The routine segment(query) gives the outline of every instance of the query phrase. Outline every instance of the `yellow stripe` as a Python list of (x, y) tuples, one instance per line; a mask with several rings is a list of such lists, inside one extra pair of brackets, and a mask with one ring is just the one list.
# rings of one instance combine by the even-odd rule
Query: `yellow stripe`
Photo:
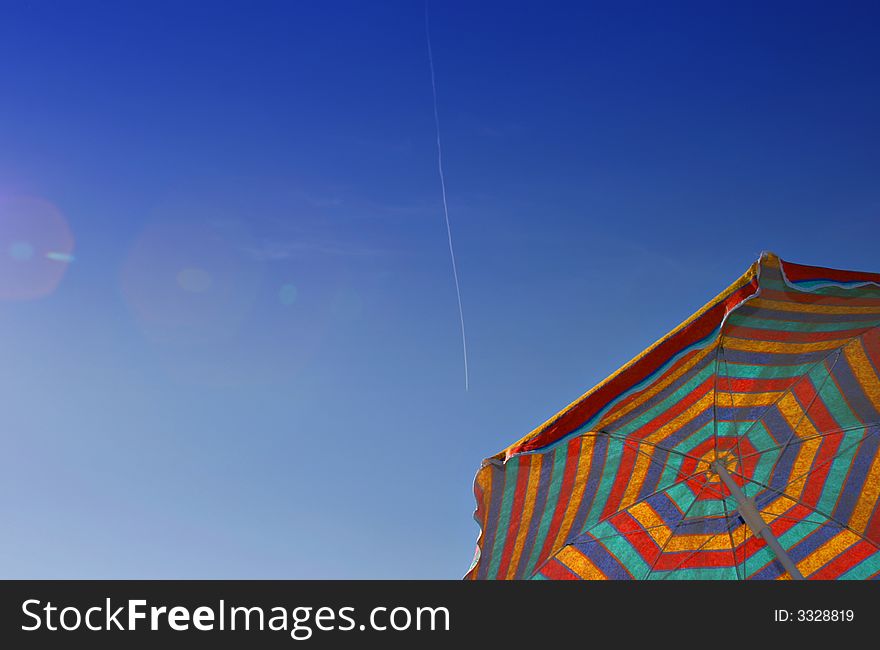
[(767, 505), (761, 510), (761, 514), (767, 522), (769, 524), (776, 520), (779, 516), (783, 515), (789, 510), (797, 504), (797, 502), (785, 496), (780, 496)]
[(553, 552), (564, 544), (569, 533), (574, 518), (581, 503), (586, 484), (595, 442), (595, 436), (589, 436), (583, 438), (574, 484), (574, 490), (569, 500), (563, 520), (553, 546)]
[(537, 487), (540, 479), (540, 473), (544, 456), (539, 454), (531, 455), (529, 470), (528, 484), (526, 490), (526, 496), (523, 513), (519, 524), (519, 528), (509, 567), (507, 572), (506, 579), (512, 579), (518, 566), (533, 514), (538, 491)]
[(800, 477), (790, 483), (784, 488), (785, 492), (793, 497), (799, 498), (809, 477), (808, 473), (811, 467), (816, 454), (822, 441), (818, 437), (805, 442), (799, 446), (798, 454), (792, 468), (791, 476)]
[(556, 556), (556, 558), (580, 577), (589, 580), (602, 580), (607, 578), (594, 563), (592, 563), (588, 558), (571, 546), (565, 546)]
[(734, 392), (732, 401), (731, 398), (731, 393), (725, 390), (724, 382), (719, 379), (717, 402), (718, 406), (724, 408), (729, 407), (768, 406), (776, 402), (782, 393), (781, 391), (756, 393), (746, 393)]
[(489, 514), (492, 492), (492, 479), (491, 477), (492, 467), (488, 465), (479, 470), (475, 480), (477, 484), (481, 489), (483, 497), (483, 516), (482, 520), (485, 525)]
[[(714, 402), (713, 395), (710, 391), (703, 397), (669, 422), (660, 427), (648, 437), (644, 438), (645, 442), (660, 444), (667, 437), (677, 432), (684, 426), (712, 406)], [(654, 451), (652, 447), (639, 446), (641, 453), (638, 454), (631, 476), (621, 502), (621, 508), (625, 508), (630, 504), (635, 502), (642, 487), (651, 462), (649, 457)]]
[(650, 454), (654, 451), (652, 447), (648, 447), (640, 450), (644, 453), (638, 453), (634, 467), (619, 507), (621, 509), (625, 508), (636, 501), (643, 484), (650, 465), (650, 458), (645, 454)]
[(857, 340), (844, 348), (844, 355), (864, 393), (870, 400), (876, 409), (880, 412), (880, 379), (877, 375), (875, 370), (862, 345)]
[(838, 556), (844, 553), (854, 544), (858, 542), (860, 538), (849, 530), (843, 530), (827, 541), (812, 553), (798, 563), (797, 566), (801, 573), (806, 577), (810, 575)]
[(750, 302), (750, 306), (771, 310), (805, 313), (840, 314), (880, 314), (880, 309), (876, 306), (847, 306), (827, 305), (811, 303), (802, 303), (787, 301), (772, 300), (758, 297)]
[(708, 355), (716, 350), (718, 344), (717, 340), (706, 348), (700, 350), (674, 372), (664, 376), (662, 380), (650, 385), (648, 389), (638, 395), (638, 397), (618, 410), (614, 410), (601, 419), (596, 428), (602, 429), (617, 421), (661, 392), (689, 371)]
[(676, 535), (672, 539), (666, 546), (665, 553), (703, 550), (728, 550), (730, 547), (730, 542), (726, 534), (703, 534), (699, 535)]
[(682, 427), (705, 411), (713, 406), (714, 401), (712, 391), (710, 391), (699, 400), (677, 416), (672, 420), (662, 426), (649, 436), (644, 439), (647, 442), (656, 443), (661, 443), (664, 439), (680, 430)]
[(630, 515), (640, 523), (658, 546), (662, 547), (670, 536), (671, 532), (665, 522), (647, 502), (643, 501), (632, 506), (628, 511)]
[(724, 343), (726, 349), (730, 349), (748, 352), (767, 353), (787, 353), (794, 354), (835, 349), (841, 347), (851, 339), (849, 337), (827, 341), (811, 342), (807, 343), (768, 341), (738, 338), (730, 336), (725, 336)]
[(803, 438), (817, 435), (818, 432), (810, 419), (804, 416), (804, 409), (793, 394), (790, 392), (784, 395), (778, 402), (777, 407), (783, 415), (797, 438)]
[(880, 454), (875, 454), (873, 461), (863, 484), (862, 493), (855, 507), (850, 520), (850, 526), (857, 531), (864, 531), (877, 504), (878, 498), (880, 498)]

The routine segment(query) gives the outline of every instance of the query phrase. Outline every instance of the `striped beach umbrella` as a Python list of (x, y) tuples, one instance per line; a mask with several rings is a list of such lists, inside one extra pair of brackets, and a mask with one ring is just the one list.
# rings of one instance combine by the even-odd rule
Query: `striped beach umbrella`
[(484, 461), (475, 481), (476, 518), (481, 530), (469, 579), (865, 579), (880, 577), (880, 290), (880, 275), (790, 264), (767, 252), (732, 285), (685, 322), (603, 382), (506, 450)]

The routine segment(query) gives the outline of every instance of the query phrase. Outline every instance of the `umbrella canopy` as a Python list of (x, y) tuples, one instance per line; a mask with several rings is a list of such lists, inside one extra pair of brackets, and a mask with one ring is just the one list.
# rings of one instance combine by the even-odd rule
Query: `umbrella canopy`
[(742, 277), (675, 330), (541, 426), (499, 454), (484, 461), (475, 479), (476, 519), (481, 529), (474, 561), (467, 579), (866, 579), (880, 577), (880, 275), (792, 264), (766, 252)]

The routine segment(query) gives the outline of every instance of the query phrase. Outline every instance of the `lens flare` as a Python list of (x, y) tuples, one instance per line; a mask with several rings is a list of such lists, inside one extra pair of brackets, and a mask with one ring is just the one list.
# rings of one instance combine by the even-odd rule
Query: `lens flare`
[(35, 300), (53, 294), (61, 281), (68, 267), (49, 256), (55, 255), (62, 256), (66, 262), (72, 259), (74, 240), (66, 220), (55, 206), (40, 198), (16, 196), (0, 196), (0, 300), (17, 301)]
[(213, 282), (211, 275), (208, 271), (200, 268), (187, 268), (180, 271), (177, 275), (177, 282), (182, 290), (192, 293), (202, 293), (209, 290)]
[(290, 283), (287, 283), (282, 286), (279, 291), (279, 299), (281, 303), (286, 306), (292, 305), (296, 302), (298, 294), (298, 290), (296, 286)]
[(46, 253), (46, 258), (55, 262), (70, 263), (74, 261), (74, 256), (68, 253), (56, 252), (52, 252)]
[(259, 287), (262, 273), (262, 266), (248, 257), (239, 238), (235, 233), (205, 221), (166, 221), (152, 222), (139, 236), (122, 269), (121, 284), (124, 297), (138, 323), (150, 339), (185, 343), (208, 342), (227, 339), (236, 333), (251, 309)]

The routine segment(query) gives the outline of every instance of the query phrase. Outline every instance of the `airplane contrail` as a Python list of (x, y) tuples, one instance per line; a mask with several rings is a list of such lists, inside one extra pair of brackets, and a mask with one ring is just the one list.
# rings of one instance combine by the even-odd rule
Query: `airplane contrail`
[(458, 303), (464, 364), (465, 384), (465, 390), (469, 390), (469, 378), (467, 346), (460, 285), (455, 257), (448, 207), (446, 187), (443, 166), (442, 146), (441, 142), (436, 80), (430, 35), (428, 0), (425, 1), (425, 24), (427, 47), (433, 97), (433, 106), (436, 134), (436, 139), (438, 158), (438, 169), (440, 180), (444, 213), (448, 239), (449, 250)]

